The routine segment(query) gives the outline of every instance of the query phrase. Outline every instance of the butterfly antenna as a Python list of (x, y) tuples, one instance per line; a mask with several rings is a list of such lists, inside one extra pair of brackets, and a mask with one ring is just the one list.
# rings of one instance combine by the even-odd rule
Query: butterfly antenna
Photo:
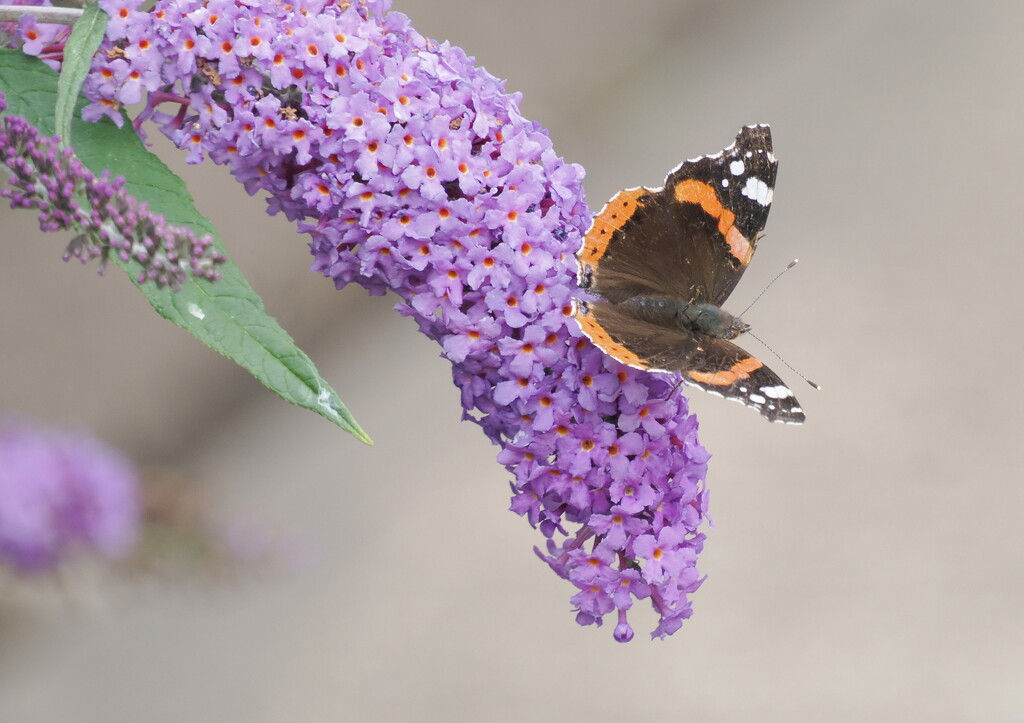
[(750, 303), (742, 313), (737, 316), (744, 317), (746, 313), (777, 280), (798, 263), (798, 259), (794, 259), (768, 283), (760, 293)]
[(820, 391), (821, 387), (792, 366), (769, 345), (754, 333), (748, 331), (747, 334), (757, 340), (784, 364), (788, 368), (812, 387)]

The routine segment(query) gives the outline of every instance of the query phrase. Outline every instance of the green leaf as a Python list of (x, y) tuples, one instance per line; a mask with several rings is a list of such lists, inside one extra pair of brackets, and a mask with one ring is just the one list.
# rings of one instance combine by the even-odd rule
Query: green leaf
[(56, 128), (65, 146), (72, 146), (72, 121), (79, 96), (93, 57), (103, 39), (108, 19), (107, 14), (101, 10), (96, 2), (85, 4), (83, 15), (74, 24), (69, 38), (64, 48), (62, 65), (57, 84), (57, 95), (55, 104)]
[[(270, 315), (265, 312), (263, 303), (230, 259), (221, 268), (223, 280), (213, 283), (189, 277), (178, 292), (158, 288), (152, 283), (138, 285), (141, 267), (137, 262), (120, 263), (112, 254), (111, 260), (121, 266), (159, 313), (244, 368), (267, 387), (290, 402), (316, 412), (367, 444), (373, 444), (309, 359)], [(76, 154), (96, 174), (107, 168), (113, 176), (125, 176), (129, 194), (148, 203), (151, 210), (165, 216), (169, 223), (190, 227), (197, 235), (212, 234), (219, 252), (227, 254), (211, 223), (198, 213), (183, 182), (145, 147), (129, 126), (118, 130), (111, 122), (89, 123), (80, 120), (81, 99), (72, 120)], [(41, 62), (15, 51), (0, 49), (0, 91), (5, 93), (10, 113), (24, 117), (44, 133), (53, 133), (57, 74)]]

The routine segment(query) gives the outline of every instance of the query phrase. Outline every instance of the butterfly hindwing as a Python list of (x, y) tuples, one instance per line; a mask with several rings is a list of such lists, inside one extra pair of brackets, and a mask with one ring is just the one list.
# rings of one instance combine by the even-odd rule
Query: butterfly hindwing
[(683, 329), (673, 329), (639, 319), (619, 306), (605, 302), (589, 302), (577, 300), (575, 314), (582, 330), (602, 351), (631, 366), (650, 371), (681, 372), (684, 382), (723, 397), (737, 401), (754, 408), (771, 421), (798, 424), (804, 422), (804, 414), (792, 392), (777, 375), (760, 361), (735, 344), (724, 339), (695, 334)]
[(756, 409), (769, 421), (796, 424), (804, 423), (805, 416), (793, 393), (778, 375), (760, 361), (732, 342), (718, 338), (701, 338), (698, 352), (690, 354), (686, 367), (680, 370), (684, 381), (712, 393)]
[(684, 329), (672, 328), (642, 320), (624, 310), (624, 308), (608, 302), (596, 301), (591, 302), (576, 300), (574, 304), (574, 314), (584, 334), (605, 353), (631, 366), (649, 371), (678, 371), (686, 366), (687, 359), (695, 351), (697, 343), (696, 336)]

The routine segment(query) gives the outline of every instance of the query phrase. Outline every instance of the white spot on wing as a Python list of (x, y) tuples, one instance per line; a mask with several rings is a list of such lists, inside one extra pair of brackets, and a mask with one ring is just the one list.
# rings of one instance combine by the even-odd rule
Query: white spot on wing
[(777, 399), (781, 399), (791, 397), (792, 393), (790, 389), (781, 385), (761, 388), (761, 393), (770, 398)]
[(745, 166), (742, 160), (735, 160), (730, 163), (730, 171), (733, 175), (737, 176), (743, 174)]
[(772, 189), (763, 181), (758, 178), (752, 176), (747, 179), (746, 185), (741, 191), (742, 195), (754, 200), (762, 206), (766, 206), (770, 204), (773, 196)]
[(756, 394), (750, 394), (748, 398), (756, 404), (763, 404), (766, 402), (766, 398), (760, 395)]
[(721, 182), (722, 186), (727, 188), (730, 184), (729, 179), (725, 178), (723, 178)]

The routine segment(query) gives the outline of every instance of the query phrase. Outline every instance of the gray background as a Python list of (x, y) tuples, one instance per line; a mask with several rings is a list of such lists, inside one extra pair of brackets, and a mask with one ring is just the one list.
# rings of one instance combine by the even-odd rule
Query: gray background
[(656, 185), (680, 159), (718, 150), (747, 122), (771, 123), (780, 170), (767, 237), (731, 304), (737, 312), (794, 256), (803, 261), (747, 315), (761, 336), (825, 389), (817, 394), (774, 362), (799, 393), (809, 420), (803, 428), (767, 424), (750, 411), (694, 391), (704, 444), (713, 452), (708, 481), (715, 524), (699, 566), (709, 577), (694, 599), (696, 615), (668, 642), (647, 642), (653, 618), (636, 614), (637, 640), (615, 645), (609, 628), (578, 628), (569, 611), (570, 586), (550, 573), (530, 552), (542, 537), (508, 511), (507, 476), (476, 426), (459, 423), (459, 399), (439, 350), (390, 309), (391, 302), (310, 275), (304, 241), (213, 167), (184, 169), (203, 209), (213, 218), (268, 307), (308, 351), (377, 443), (365, 449), (320, 419), (276, 400), (229, 363), (156, 317), (121, 277), (59, 263), (63, 240), (39, 235), (27, 214), (2, 210), (0, 403), (52, 422), (86, 423), (148, 464), (169, 464), (207, 486), (218, 513), (308, 541), (317, 552), (295, 570), (210, 588), (154, 585), (72, 598), (71, 605), (9, 608), (0, 619), (0, 720), (7, 721), (695, 720), (1012, 721), (1024, 719), (1024, 627), (1021, 616), (1024, 499), (1018, 450), (1022, 428), (1020, 303), (1024, 4), (1017, 2), (688, 2), (395, 0), (422, 33), (458, 44), (524, 96), (523, 111), (550, 129), (558, 153), (585, 166), (592, 210), (622, 186)]

